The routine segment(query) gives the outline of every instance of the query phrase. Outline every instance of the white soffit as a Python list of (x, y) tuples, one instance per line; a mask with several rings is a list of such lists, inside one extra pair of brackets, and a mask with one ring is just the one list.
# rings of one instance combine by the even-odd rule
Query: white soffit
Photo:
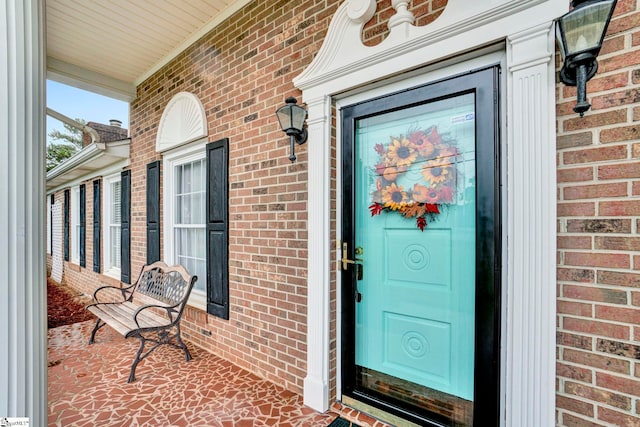
[(252, 0), (119, 0), (97, 1), (71, 0), (46, 0), (47, 55), (49, 64), (49, 78), (86, 89), (95, 84), (95, 91), (113, 96), (120, 92), (119, 98), (127, 99), (127, 92), (143, 81), (190, 45)]

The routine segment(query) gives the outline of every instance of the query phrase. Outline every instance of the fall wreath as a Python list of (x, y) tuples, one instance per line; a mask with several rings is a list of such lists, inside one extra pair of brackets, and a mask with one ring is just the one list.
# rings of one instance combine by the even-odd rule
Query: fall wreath
[(446, 138), (439, 134), (437, 127), (433, 126), (425, 130), (419, 129), (407, 132), (408, 135), (392, 136), (388, 144), (376, 144), (374, 149), (379, 155), (379, 162), (375, 165), (376, 189), (372, 194), (372, 203), (369, 207), (372, 217), (383, 212), (396, 212), (407, 218), (416, 218), (417, 226), (422, 232), (427, 225), (427, 218), (434, 220), (436, 215), (440, 214), (442, 205), (453, 204), (456, 187), (456, 159), (459, 153), (454, 140)]

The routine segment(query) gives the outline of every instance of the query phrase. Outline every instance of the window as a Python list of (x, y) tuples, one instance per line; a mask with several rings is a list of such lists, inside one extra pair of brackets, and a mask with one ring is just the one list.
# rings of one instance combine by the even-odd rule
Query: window
[(206, 309), (206, 225), (205, 217), (206, 201), (206, 174), (205, 147), (203, 143), (198, 143), (165, 156), (164, 163), (164, 186), (166, 190), (164, 200), (164, 210), (167, 214), (165, 225), (165, 260), (171, 264), (181, 264), (193, 275), (197, 275), (198, 279), (193, 289), (189, 303), (199, 308)]
[(105, 178), (103, 211), (104, 225), (104, 273), (120, 279), (121, 257), (121, 176), (119, 172), (118, 174)]
[(79, 186), (76, 186), (71, 189), (71, 229), (71, 261), (75, 264), (79, 264), (80, 258), (80, 191)]

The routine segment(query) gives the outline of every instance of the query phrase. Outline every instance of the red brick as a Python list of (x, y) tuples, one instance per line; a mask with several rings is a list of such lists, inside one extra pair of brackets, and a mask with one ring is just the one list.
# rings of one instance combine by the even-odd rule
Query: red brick
[(594, 179), (593, 167), (578, 167), (580, 168), (562, 169), (557, 170), (557, 181), (560, 183), (571, 182), (590, 181)]
[(563, 124), (563, 131), (569, 131), (584, 130), (606, 125), (609, 125), (617, 123), (624, 123), (627, 119), (627, 115), (626, 110), (622, 109), (623, 110), (617, 110), (600, 113), (594, 113), (586, 115), (583, 117), (578, 117), (565, 120)]
[(592, 238), (589, 236), (557, 236), (557, 245), (558, 249), (592, 249)]
[(598, 249), (610, 250), (623, 251), (640, 251), (640, 237), (633, 237), (611, 236), (595, 236), (595, 248)]
[(598, 96), (591, 97), (591, 102), (593, 110), (605, 109), (630, 104), (634, 104), (640, 101), (640, 90), (633, 88), (631, 89), (623, 90)]
[(572, 414), (564, 413), (562, 416), (562, 421), (563, 421), (562, 425), (566, 427), (603, 427), (603, 424), (593, 422), (573, 415)]
[(620, 322), (636, 324), (640, 324), (640, 310), (620, 307), (603, 306), (597, 305), (596, 308), (596, 318), (606, 320), (611, 320)]
[[(623, 50), (625, 47), (625, 35), (621, 35), (616, 37), (607, 37), (603, 43), (601, 50), (599, 55), (603, 56), (606, 55)], [(602, 89), (596, 88), (600, 91), (603, 90), (608, 90), (606, 89)], [(593, 93), (592, 91), (587, 93)], [(589, 86), (589, 84), (586, 85)]]
[(640, 381), (638, 380), (625, 377), (611, 375), (603, 372), (596, 372), (596, 385), (607, 389), (616, 391), (637, 396), (640, 395)]
[(600, 203), (599, 211), (600, 215), (605, 216), (636, 216), (640, 215), (640, 200), (631, 200), (629, 201), (608, 201)]
[(629, 287), (640, 288), (640, 274), (636, 273), (603, 270), (599, 270), (597, 274), (597, 282), (602, 284)]
[[(605, 76), (595, 77), (587, 83), (587, 93), (592, 94), (617, 88), (622, 88), (628, 85), (629, 81), (629, 73), (625, 71), (620, 73)], [(606, 47), (604, 44), (600, 54), (603, 55), (605, 47), (610, 51), (621, 50), (624, 46), (624, 37), (620, 36), (613, 39), (607, 40)], [(576, 96), (576, 88), (571, 86), (563, 86), (563, 97), (567, 98)], [(572, 101), (572, 105), (575, 105), (575, 101)], [(593, 106), (593, 97), (591, 102)]]
[[(589, 131), (580, 133), (557, 135), (557, 149), (563, 149), (576, 147), (583, 146), (588, 146), (593, 144), (593, 132)], [(571, 103), (572, 107), (575, 103)]]
[(627, 147), (624, 145), (618, 145), (616, 146), (610, 146), (572, 151), (564, 152), (562, 156), (564, 164), (576, 164), (625, 159), (627, 158)]
[(557, 270), (557, 280), (560, 281), (576, 282), (583, 283), (594, 283), (595, 274), (593, 270), (587, 269), (560, 268), (559, 268)]
[(589, 351), (582, 351), (570, 349), (564, 349), (563, 353), (563, 361), (569, 362), (583, 366), (588, 366), (614, 372), (625, 374), (630, 374), (630, 361), (622, 359), (610, 357), (609, 355), (599, 354), (593, 353)]
[(564, 256), (564, 264), (570, 266), (608, 267), (611, 268), (630, 268), (630, 258), (628, 254), (593, 253), (579, 252), (566, 252)]
[(566, 284), (562, 286), (562, 296), (566, 298), (587, 301), (602, 302), (616, 304), (627, 304), (627, 293), (624, 291), (599, 287), (586, 286)]
[(558, 217), (583, 216), (595, 216), (595, 203), (592, 202), (588, 203), (577, 203), (573, 202), (571, 203), (558, 203), (557, 208), (557, 213)]
[(605, 322), (600, 322), (569, 317), (565, 317), (563, 321), (563, 328), (567, 330), (612, 338), (623, 339), (630, 339), (630, 330), (629, 326), (616, 324)]
[(600, 132), (600, 143), (606, 143), (619, 142), (633, 140), (640, 138), (640, 128), (634, 124), (630, 126), (625, 126), (605, 129)]
[(598, 179), (602, 180), (611, 179), (619, 179), (636, 178), (640, 178), (640, 162), (635, 162), (631, 163), (624, 163), (612, 165), (606, 165), (598, 166)]
[(567, 200), (586, 199), (610, 197), (620, 197), (627, 196), (628, 187), (626, 183), (611, 183), (609, 184), (598, 184), (578, 186), (569, 186), (564, 188), (564, 199)]
[(608, 422), (618, 427), (640, 427), (640, 419), (637, 415), (619, 412), (605, 407), (598, 407), (598, 419), (603, 421)]
[(593, 370), (582, 367), (558, 362), (556, 364), (556, 375), (560, 377), (567, 378), (579, 381), (590, 383), (592, 382)]
[(593, 313), (593, 305), (588, 303), (576, 302), (572, 301), (558, 300), (557, 303), (557, 311), (558, 315), (568, 314), (577, 316), (588, 317), (592, 317)]
[[(619, 16), (636, 10), (636, 0), (618, 0), (618, 1), (613, 14), (614, 19)], [(608, 31), (607, 34), (613, 34), (612, 32)]]
[(599, 73), (603, 74), (611, 71), (618, 70), (624, 68), (635, 66), (640, 62), (640, 51), (635, 50), (633, 51), (628, 51), (621, 55), (617, 55), (607, 58), (598, 59), (599, 65)]
[(601, 354), (596, 354), (589, 351), (582, 351), (569, 349), (565, 349), (562, 353), (562, 360), (584, 366), (590, 366), (594, 368), (603, 369), (612, 372), (616, 372), (622, 374), (630, 374), (631, 366), (628, 360), (611, 357), (609, 355)]
[(640, 158), (640, 143), (636, 143), (632, 145), (632, 157), (635, 158)]
[(640, 181), (634, 181), (632, 184), (632, 195), (635, 196), (639, 196), (640, 194)]
[(640, 346), (633, 344), (625, 342), (616, 341), (605, 339), (598, 339), (596, 343), (596, 348), (598, 352), (606, 353), (615, 355), (630, 359), (640, 359)]
[(625, 410), (631, 410), (631, 398), (622, 395), (583, 384), (574, 383), (574, 382), (567, 381), (565, 384), (564, 391), (569, 394), (591, 401), (607, 404)]
[[(607, 37), (617, 33), (624, 32), (637, 27), (640, 26), (640, 13), (634, 13), (623, 16), (619, 16), (611, 20), (610, 24), (607, 31)], [(619, 13), (617, 9), (619, 9), (617, 6), (616, 11)]]
[(580, 335), (571, 333), (564, 331), (557, 331), (556, 334), (556, 339), (557, 345), (562, 346), (577, 348), (587, 350), (591, 350), (592, 346), (593, 339), (590, 337)]
[(556, 395), (556, 407), (566, 409), (573, 412), (584, 415), (592, 417), (594, 414), (594, 405), (590, 403), (579, 400), (561, 395)]

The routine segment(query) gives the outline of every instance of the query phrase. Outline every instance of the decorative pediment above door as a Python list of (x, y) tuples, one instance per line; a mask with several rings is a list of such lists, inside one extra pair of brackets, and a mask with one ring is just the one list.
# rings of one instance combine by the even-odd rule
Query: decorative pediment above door
[[(376, 13), (377, 0), (346, 0), (339, 8), (333, 18), (322, 48), (307, 69), (294, 80), (294, 84), (303, 90), (345, 76), (352, 76), (361, 70), (378, 65), (382, 67), (381, 74), (384, 70), (398, 67), (389, 67), (385, 64), (400, 57), (404, 57), (401, 68), (407, 70), (425, 65), (425, 55), (410, 55), (420, 49), (446, 41), (449, 48), (431, 56), (436, 59), (446, 56), (448, 50), (453, 54), (459, 53), (487, 37), (467, 38), (477, 29), (484, 28), (485, 35), (496, 34), (494, 42), (505, 36), (504, 25), (501, 20), (511, 20), (521, 12), (527, 11), (529, 25), (548, 19), (543, 11), (549, 9), (549, 0), (449, 0), (442, 14), (431, 23), (424, 26), (414, 26), (416, 16), (408, 9), (410, 0), (392, 0), (392, 5), (396, 12), (388, 21), (389, 33), (382, 43), (375, 46), (366, 46), (362, 41), (362, 31), (365, 25)], [(556, 0), (556, 9), (561, 10), (558, 6), (561, 2)]]

